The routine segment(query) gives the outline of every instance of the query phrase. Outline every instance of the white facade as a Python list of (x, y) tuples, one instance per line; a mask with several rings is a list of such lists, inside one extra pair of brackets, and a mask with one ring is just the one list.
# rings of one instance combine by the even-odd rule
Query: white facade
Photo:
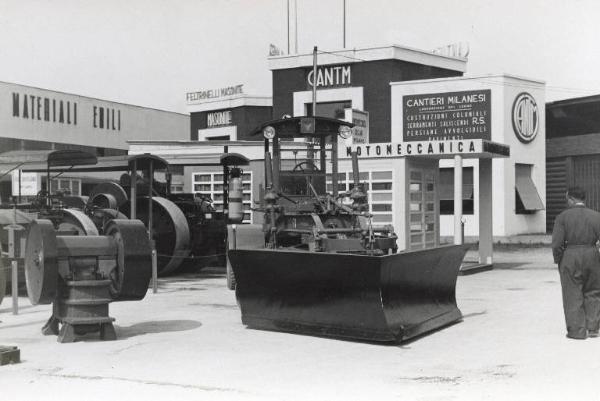
[[(546, 229), (546, 219), (544, 209), (530, 214), (517, 214), (515, 210), (515, 164), (533, 165), (531, 177), (543, 204), (545, 205), (545, 87), (543, 82), (509, 75), (487, 75), (475, 77), (464, 77), (392, 83), (392, 141), (402, 141), (403, 133), (403, 119), (402, 96), (410, 95), (478, 90), (485, 89), (491, 90), (491, 141), (510, 146), (510, 157), (505, 159), (494, 159), (492, 164), (493, 232), (494, 237), (503, 237), (521, 234), (544, 233)], [(513, 128), (512, 115), (513, 105), (517, 96), (524, 92), (529, 93), (537, 103), (538, 129), (537, 134), (531, 142), (525, 143), (519, 140)], [(463, 166), (473, 166), (474, 195), (474, 214), (465, 216), (465, 236), (478, 236), (479, 204), (479, 188), (478, 159), (466, 159)], [(452, 236), (454, 231), (452, 215), (445, 215), (440, 218), (440, 236)], [(453, 167), (452, 160), (442, 160), (439, 167)]]
[(189, 140), (190, 117), (187, 115), (114, 102), (16, 84), (0, 82), (0, 138), (7, 138), (74, 145), (127, 150), (127, 141), (136, 139), (155, 140)]

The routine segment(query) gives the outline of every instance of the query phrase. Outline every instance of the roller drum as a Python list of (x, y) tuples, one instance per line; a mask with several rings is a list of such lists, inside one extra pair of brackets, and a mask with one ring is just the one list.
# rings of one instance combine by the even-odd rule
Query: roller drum
[[(157, 252), (158, 274), (162, 276), (173, 272), (177, 270), (188, 256), (190, 252), (190, 230), (185, 216), (178, 206), (169, 200), (161, 197), (153, 197), (153, 223), (152, 236)], [(147, 228), (148, 222), (148, 197), (138, 197), (136, 207), (136, 218), (142, 221)], [(121, 207), (120, 211), (126, 215), (130, 215), (130, 202), (128, 201)]]

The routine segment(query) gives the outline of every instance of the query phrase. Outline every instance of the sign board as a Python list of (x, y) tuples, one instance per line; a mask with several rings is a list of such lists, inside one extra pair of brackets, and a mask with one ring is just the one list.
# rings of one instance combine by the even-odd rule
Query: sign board
[(377, 143), (362, 145), (357, 145), (347, 146), (344, 155), (346, 157), (351, 157), (351, 152), (355, 151), (358, 157), (366, 157), (385, 158), (414, 156), (433, 156), (437, 157), (444, 156), (462, 155), (466, 157), (470, 155), (476, 157), (483, 154), (487, 154), (488, 156), (507, 157), (510, 155), (510, 148), (506, 145), (479, 139), (471, 140), (428, 141), (417, 141), (390, 143)]
[[(317, 67), (316, 87), (335, 87), (351, 85), (351, 65), (344, 65), (340, 66), (325, 66)], [(307, 77), (307, 85), (309, 89), (312, 88), (314, 81), (315, 83), (314, 75), (314, 71), (312, 68), (308, 70)]]
[[(21, 184), (20, 182), (21, 194), (23, 196), (35, 196), (39, 191), (39, 182), (38, 178), (39, 176), (37, 173), (23, 172), (21, 174)], [(19, 171), (14, 169), (11, 173), (12, 175), (12, 196), (19, 196)]]
[(210, 99), (221, 98), (235, 95), (243, 93), (243, 83), (238, 85), (214, 89), (195, 91), (197, 92), (188, 92), (186, 95), (186, 99), (189, 104), (199, 101)]
[(448, 140), (491, 139), (491, 90), (477, 90), (428, 94), (410, 95), (403, 96), (403, 141)]
[(345, 121), (351, 122), (355, 125), (352, 129), (352, 139), (351, 144), (365, 144), (369, 143), (369, 112), (348, 108), (343, 111), (345, 111)]
[(213, 112), (207, 113), (207, 127), (209, 128), (223, 126), (232, 124), (232, 110), (228, 110), (224, 111)]

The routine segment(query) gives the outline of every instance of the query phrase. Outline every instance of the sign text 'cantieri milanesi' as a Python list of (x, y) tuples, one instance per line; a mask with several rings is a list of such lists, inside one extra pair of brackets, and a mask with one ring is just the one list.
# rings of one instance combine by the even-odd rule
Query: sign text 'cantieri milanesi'
[(403, 141), (445, 140), (491, 139), (491, 90), (473, 90), (467, 91), (412, 95), (403, 95)]
[(484, 152), (483, 140), (452, 140), (450, 141), (429, 141), (411, 142), (385, 143), (362, 145), (354, 145), (346, 147), (346, 156), (350, 158), (351, 152), (355, 151), (359, 157), (390, 157), (426, 155), (434, 156), (458, 154), (475, 154)]

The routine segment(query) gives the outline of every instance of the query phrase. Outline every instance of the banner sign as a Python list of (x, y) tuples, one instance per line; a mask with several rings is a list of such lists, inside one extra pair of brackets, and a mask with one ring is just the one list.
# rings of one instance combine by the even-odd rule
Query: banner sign
[(501, 144), (479, 139), (472, 140), (429, 141), (387, 143), (383, 143), (346, 146), (345, 157), (351, 157), (351, 153), (355, 151), (358, 157), (387, 157), (424, 156), (445, 156), (462, 155), (466, 157), (470, 155), (476, 156), (485, 153), (489, 156), (506, 157), (510, 156), (510, 149), (508, 146)]
[(431, 94), (407, 95), (403, 96), (403, 141), (446, 140), (491, 139), (491, 90), (471, 90), (473, 91), (450, 92)]

